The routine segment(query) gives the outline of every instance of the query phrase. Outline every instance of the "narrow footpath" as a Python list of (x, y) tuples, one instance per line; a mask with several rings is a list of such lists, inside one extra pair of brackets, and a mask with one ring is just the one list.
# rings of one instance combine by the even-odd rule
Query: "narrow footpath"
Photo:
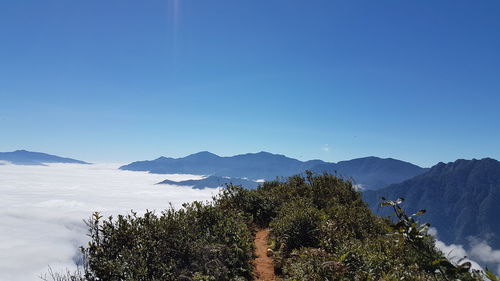
[(274, 271), (274, 267), (272, 258), (267, 256), (267, 249), (269, 248), (268, 241), (269, 229), (262, 229), (257, 232), (255, 237), (256, 257), (254, 261), (254, 281), (275, 281), (276, 277)]

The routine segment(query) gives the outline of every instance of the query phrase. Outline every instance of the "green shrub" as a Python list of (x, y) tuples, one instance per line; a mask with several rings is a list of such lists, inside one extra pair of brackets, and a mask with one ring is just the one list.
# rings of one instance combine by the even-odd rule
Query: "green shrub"
[(300, 280), (322, 281), (325, 280), (338, 280), (345, 274), (348, 269), (346, 266), (341, 263), (336, 261), (334, 256), (321, 249), (303, 248), (303, 249), (294, 251), (286, 261), (282, 269), (283, 280), (287, 281)]
[(238, 186), (228, 185), (215, 199), (216, 204), (222, 208), (228, 210), (235, 210), (241, 212), (249, 217), (249, 223), (256, 224), (257, 226), (262, 228), (267, 227), (271, 219), (275, 216), (276, 206), (274, 202), (268, 194), (259, 189), (260, 190), (248, 190)]
[(304, 247), (315, 247), (319, 245), (319, 239), (320, 227), (325, 217), (323, 213), (317, 209), (313, 204), (304, 199), (302, 200), (292, 201), (285, 204), (280, 209), (276, 218), (271, 222), (270, 226), (272, 230), (272, 236), (278, 243), (278, 247), (288, 251)]
[(370, 212), (366, 206), (357, 206), (341, 205), (340, 204), (327, 208), (325, 212), (328, 218), (321, 226), (320, 237), (321, 235), (321, 246), (331, 252), (335, 252), (337, 247), (343, 244), (348, 240), (353, 239), (362, 240), (386, 233), (384, 227), (384, 223)]
[(177, 211), (170, 209), (158, 216), (150, 212), (138, 217), (135, 213), (127, 216), (118, 216), (116, 220), (111, 217), (104, 221), (97, 213), (88, 223), (90, 231), (91, 242), (84, 250), (87, 257), (88, 269), (85, 276), (89, 280), (177, 280), (181, 278), (191, 278), (195, 276), (207, 276), (216, 280), (232, 280), (239, 278), (250, 279), (252, 269), (249, 262), (252, 258), (253, 248), (253, 242), (251, 232), (240, 213), (225, 212), (220, 208), (195, 202), (196, 203), (184, 205), (184, 209)]

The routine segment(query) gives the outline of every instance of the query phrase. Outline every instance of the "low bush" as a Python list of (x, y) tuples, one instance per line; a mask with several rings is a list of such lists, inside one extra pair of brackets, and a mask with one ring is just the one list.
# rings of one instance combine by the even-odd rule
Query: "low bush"
[(315, 247), (319, 246), (320, 239), (319, 238), (320, 228), (323, 223), (325, 216), (322, 212), (315, 208), (313, 204), (305, 200), (297, 200), (283, 204), (280, 209), (276, 218), (271, 222), (270, 226), (272, 230), (272, 237), (275, 238), (278, 247), (283, 251), (289, 251), (303, 247)]
[(268, 226), (271, 219), (275, 217), (276, 205), (269, 195), (261, 190), (251, 190), (245, 189), (241, 186), (227, 185), (225, 189), (216, 197), (214, 199), (216, 205), (230, 212), (237, 211), (247, 216), (248, 220), (248, 223), (263, 228)]
[(86, 259), (86, 269), (85, 276), (87, 280), (95, 281), (100, 280), (196, 280), (247, 280), (251, 278), (252, 269), (250, 265), (253, 251), (253, 243), (252, 234), (241, 214), (237, 212), (224, 212), (221, 208), (196, 202), (192, 204), (185, 204), (183, 209), (176, 211), (172, 209), (166, 210), (159, 216), (149, 212), (139, 217), (135, 213), (125, 216), (119, 216), (115, 219), (111, 218), (104, 220), (96, 213), (88, 223), (91, 241), (87, 247), (83, 249)]

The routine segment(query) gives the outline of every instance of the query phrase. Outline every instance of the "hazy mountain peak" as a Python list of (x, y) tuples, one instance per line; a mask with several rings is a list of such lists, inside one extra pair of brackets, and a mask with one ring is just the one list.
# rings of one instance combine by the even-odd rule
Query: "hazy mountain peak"
[(208, 151), (202, 151), (197, 153), (191, 154), (185, 157), (186, 158), (217, 158), (221, 157), (217, 155)]
[(33, 152), (25, 150), (17, 150), (12, 152), (0, 152), (0, 160), (7, 161), (13, 164), (22, 165), (42, 165), (45, 163), (68, 163), (85, 164), (89, 164), (86, 162), (70, 158), (66, 158), (48, 154), (39, 152)]
[(170, 159), (174, 159), (170, 157), (160, 156), (160, 157), (154, 160), (155, 161), (165, 161)]
[(261, 151), (254, 154), (258, 155), (271, 156), (281, 156), (285, 157), (284, 155), (278, 154), (274, 154), (269, 152), (263, 151)]
[[(259, 151), (261, 152), (252, 152), (241, 154), (235, 155), (235, 157), (238, 156), (277, 156), (280, 154), (274, 154), (269, 152), (263, 151)], [(283, 156), (282, 154), (281, 156)]]

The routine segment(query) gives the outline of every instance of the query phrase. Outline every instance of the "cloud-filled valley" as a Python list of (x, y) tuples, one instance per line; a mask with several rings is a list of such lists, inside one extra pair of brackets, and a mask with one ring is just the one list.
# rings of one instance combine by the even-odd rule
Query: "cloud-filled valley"
[(141, 172), (122, 171), (116, 168), (120, 165), (106, 164), (87, 165), (71, 164), (51, 164), (47, 166), (20, 166), (7, 164), (0, 166), (0, 221), (0, 280), (21, 281), (39, 280), (40, 274), (46, 273), (49, 265), (55, 271), (74, 268), (74, 261), (78, 256), (78, 247), (86, 243), (86, 227), (83, 220), (89, 218), (92, 212), (98, 211), (107, 216), (126, 213), (132, 210), (142, 213), (145, 209), (160, 211), (169, 207), (169, 203), (178, 208), (185, 202), (197, 200), (208, 200), (219, 191), (215, 189), (195, 190), (188, 187), (154, 184), (165, 179), (177, 181), (202, 178), (194, 175), (158, 175)]

